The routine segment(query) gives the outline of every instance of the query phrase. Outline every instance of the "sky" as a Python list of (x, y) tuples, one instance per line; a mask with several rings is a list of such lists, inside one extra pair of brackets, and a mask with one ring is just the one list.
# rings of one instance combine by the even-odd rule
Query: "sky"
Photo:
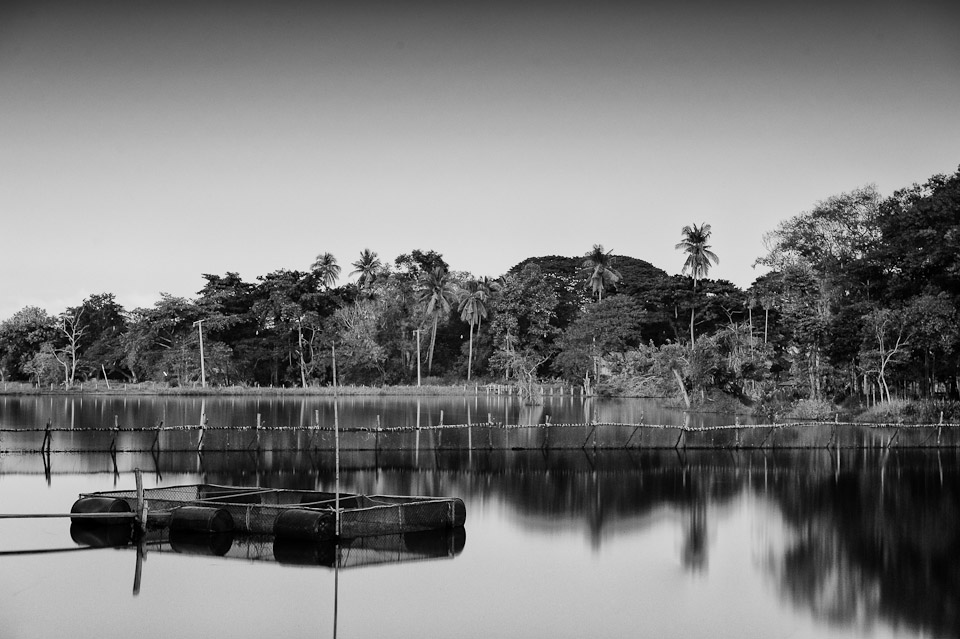
[(55, 314), (93, 294), (111, 293), (128, 309), (152, 305), (163, 292), (193, 298), (206, 282), (201, 275), (237, 272), (247, 281), (279, 269), (307, 270), (320, 252), (334, 253), (347, 276), (363, 248), (370, 248), (387, 261), (415, 249), (440, 251), (453, 269), (496, 277), (531, 255), (585, 255), (595, 243), (679, 274), (684, 258), (675, 248), (684, 225), (710, 223), (719, 263), (709, 274), (747, 288), (762, 271), (753, 262), (764, 253), (763, 234), (833, 195), (874, 183), (883, 195), (960, 167), (960, 3), (940, 0), (782, 3), (765, 1), (564, 2), (160, 1), (7, 2), (0, 9), (0, 320), (31, 304)]

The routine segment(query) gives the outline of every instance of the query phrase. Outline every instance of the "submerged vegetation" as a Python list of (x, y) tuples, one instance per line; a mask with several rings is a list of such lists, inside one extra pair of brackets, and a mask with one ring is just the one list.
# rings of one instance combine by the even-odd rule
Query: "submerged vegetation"
[(355, 283), (339, 284), (341, 268), (335, 255), (320, 252), (307, 271), (280, 269), (245, 283), (237, 273), (203, 274), (205, 284), (194, 300), (165, 294), (151, 307), (126, 310), (108, 293), (93, 295), (56, 316), (28, 306), (0, 323), (0, 374), (4, 383), (27, 382), (36, 387), (76, 388), (81, 384), (134, 384), (168, 392), (196, 392), (198, 385), (250, 393), (277, 387), (327, 393), (334, 384), (399, 393), (402, 386), (510, 383), (534, 402), (544, 381), (576, 387), (588, 395), (669, 396), (688, 406), (708, 409), (736, 402), (773, 414), (818, 418), (875, 406), (876, 417), (938, 420), (942, 411), (955, 415), (960, 365), (960, 172), (903, 189), (884, 199), (871, 186), (830, 197), (770, 230), (757, 263), (770, 269), (745, 291), (725, 280), (706, 278), (718, 258), (709, 246), (710, 224), (685, 226), (679, 236), (683, 275), (670, 275), (642, 260), (595, 246), (583, 255), (530, 257), (497, 278), (456, 271), (435, 250), (414, 250), (387, 262), (368, 248), (352, 264)]

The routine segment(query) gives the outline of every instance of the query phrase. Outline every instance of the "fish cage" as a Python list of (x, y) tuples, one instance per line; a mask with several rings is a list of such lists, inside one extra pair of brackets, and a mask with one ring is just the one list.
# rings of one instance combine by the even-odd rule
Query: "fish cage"
[(144, 489), (140, 498), (136, 490), (120, 490), (81, 494), (71, 511), (75, 513), (128, 510), (118, 504), (124, 503), (132, 511), (140, 512), (137, 500), (142, 499), (147, 517), (141, 523), (146, 529), (167, 528), (171, 530), (214, 533), (232, 531), (243, 534), (272, 535), (279, 539), (310, 541), (377, 536), (462, 527), (465, 523), (466, 511), (463, 501), (457, 498), (348, 494), (319, 491), (222, 486), (208, 483)]

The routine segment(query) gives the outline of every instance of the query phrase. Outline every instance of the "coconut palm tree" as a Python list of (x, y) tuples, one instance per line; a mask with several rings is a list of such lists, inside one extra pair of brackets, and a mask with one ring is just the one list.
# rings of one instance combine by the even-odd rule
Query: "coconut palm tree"
[(474, 325), (479, 333), (480, 322), (488, 315), (487, 300), (495, 285), (489, 278), (485, 277), (481, 280), (470, 280), (461, 292), (458, 309), (462, 320), (469, 324), (469, 341), (467, 381), (471, 380)]
[(432, 361), (434, 353), (437, 329), (440, 317), (448, 315), (452, 309), (452, 305), (457, 299), (457, 288), (447, 270), (442, 268), (436, 268), (424, 274), (421, 280), (419, 298), (421, 303), (425, 305), (426, 314), (433, 318), (430, 344), (428, 351), (428, 375), (432, 373)]
[[(698, 227), (695, 223), (691, 226), (684, 226), (682, 230), (683, 240), (674, 247), (679, 250), (683, 250), (687, 255), (682, 271), (683, 275), (689, 271), (693, 280), (693, 288), (695, 292), (699, 280), (705, 278), (712, 264), (718, 264), (719, 258), (710, 250), (711, 246), (707, 243), (712, 233), (710, 225), (703, 223)], [(694, 321), (695, 307), (692, 307), (690, 324), (691, 346), (694, 342)]]
[(583, 272), (587, 277), (587, 281), (598, 302), (602, 300), (603, 293), (606, 288), (620, 281), (622, 275), (612, 267), (613, 259), (611, 255), (612, 251), (604, 252), (602, 244), (595, 244), (592, 250), (586, 254), (582, 267)]
[(360, 253), (360, 259), (352, 263), (355, 269), (350, 275), (359, 274), (358, 285), (361, 292), (375, 281), (383, 266), (378, 257), (377, 253), (366, 248)]
[(328, 251), (317, 256), (311, 267), (312, 272), (322, 286), (326, 289), (330, 289), (336, 284), (341, 272), (341, 268), (338, 264), (336, 258)]
[[(502, 278), (494, 279), (484, 275), (478, 282), (478, 287), (483, 293), (484, 301), (488, 300), (492, 294), (498, 291), (502, 288)], [(478, 318), (477, 325), (477, 335), (481, 327), (482, 319), (488, 315), (485, 314)]]

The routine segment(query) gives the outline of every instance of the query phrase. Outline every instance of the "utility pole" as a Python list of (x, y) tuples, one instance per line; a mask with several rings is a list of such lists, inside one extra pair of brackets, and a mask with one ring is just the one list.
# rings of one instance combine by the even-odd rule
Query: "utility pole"
[(417, 386), (420, 387), (421, 385), (421, 329), (417, 328), (415, 332), (417, 337)]
[(199, 339), (201, 371), (201, 379), (202, 387), (206, 388), (205, 375), (205, 371), (204, 352), (203, 345), (202, 322), (207, 320), (199, 320), (193, 323), (193, 324), (198, 327)]

